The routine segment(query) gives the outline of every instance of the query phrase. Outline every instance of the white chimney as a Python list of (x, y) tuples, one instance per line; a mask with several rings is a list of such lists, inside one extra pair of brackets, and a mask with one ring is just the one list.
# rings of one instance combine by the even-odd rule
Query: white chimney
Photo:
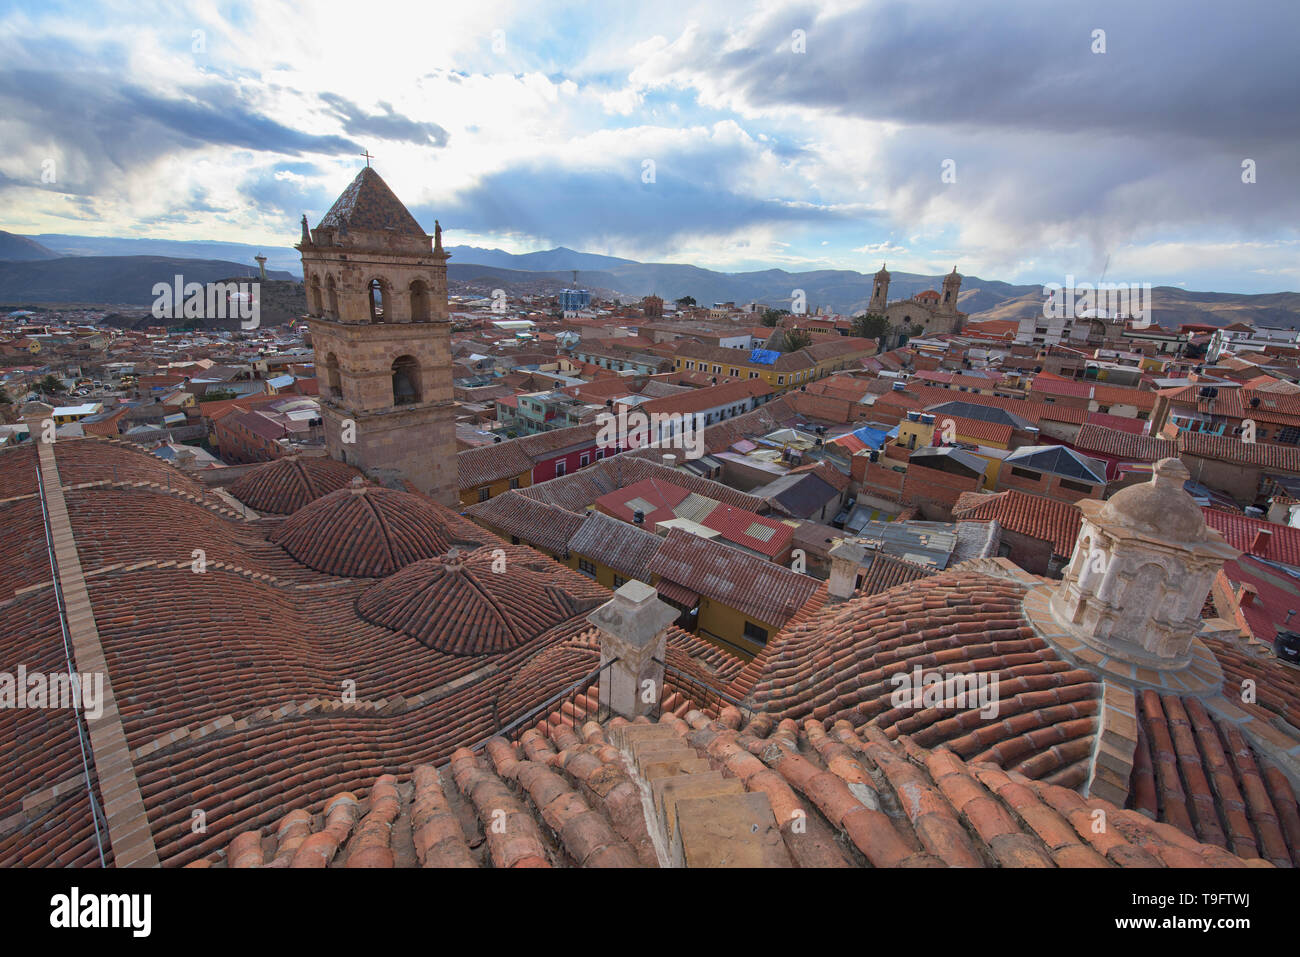
[(854, 597), (857, 590), (857, 574), (869, 549), (866, 545), (851, 539), (845, 539), (836, 544), (828, 553), (831, 560), (831, 568), (828, 584), (828, 591), (832, 600), (841, 601)]
[(664, 466), (670, 468), (675, 468), (676, 462), (676, 454), (668, 453), (662, 456), (662, 461)]
[(655, 588), (633, 579), (620, 587), (611, 599), (588, 615), (586, 619), (600, 630), (601, 665), (604, 670), (599, 679), (599, 697), (602, 708), (629, 719), (651, 712), (662, 696), (667, 631), (679, 615), (678, 610), (659, 599)]

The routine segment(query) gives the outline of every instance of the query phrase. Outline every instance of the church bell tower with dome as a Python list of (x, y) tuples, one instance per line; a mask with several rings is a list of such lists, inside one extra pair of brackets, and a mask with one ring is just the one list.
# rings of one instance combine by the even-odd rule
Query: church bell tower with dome
[(446, 266), (439, 225), (430, 238), (372, 167), (364, 167), (313, 230), (302, 219), (301, 256), (327, 449), (331, 457), (355, 466), (383, 484), (398, 485), (404, 480), (443, 505), (453, 506), (458, 497)]

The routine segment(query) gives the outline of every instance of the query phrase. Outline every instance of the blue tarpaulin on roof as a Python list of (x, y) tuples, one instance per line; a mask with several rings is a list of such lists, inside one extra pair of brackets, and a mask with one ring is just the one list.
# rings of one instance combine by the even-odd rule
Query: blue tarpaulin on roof
[(878, 450), (883, 447), (888, 436), (887, 431), (867, 427), (863, 427), (854, 431), (852, 434), (870, 448)]
[(753, 349), (750, 355), (750, 362), (757, 364), (774, 364), (781, 354), (775, 350), (757, 349)]

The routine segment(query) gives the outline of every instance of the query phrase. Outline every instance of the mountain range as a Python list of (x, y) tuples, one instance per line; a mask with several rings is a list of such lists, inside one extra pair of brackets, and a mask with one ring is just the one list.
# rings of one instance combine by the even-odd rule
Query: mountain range
[[(789, 309), (797, 290), (802, 290), (809, 310), (824, 306), (844, 315), (864, 311), (870, 296), (873, 276), (851, 270), (815, 270), (795, 273), (780, 269), (727, 273), (684, 264), (649, 263), (561, 248), (523, 254), (470, 246), (451, 246), (448, 276), (453, 292), (488, 295), (498, 287), (513, 295), (547, 295), (572, 285), (574, 269), (580, 285), (599, 296), (634, 301), (654, 293), (668, 300), (689, 295), (702, 304), (754, 301)], [(62, 234), (17, 235), (0, 231), (0, 303), (79, 302), (149, 303), (153, 282), (171, 280), (176, 271), (203, 282), (256, 274), (253, 255), (266, 255), (269, 279), (288, 280), (302, 277), (298, 252), (290, 247), (264, 247), (241, 243), (77, 236)], [(1153, 288), (1154, 320), (1171, 329), (1183, 323), (1227, 324), (1238, 321), (1300, 328), (1300, 293), (1243, 294), (1188, 291), (1175, 286)], [(973, 320), (1025, 318), (1042, 309), (1043, 291), (1040, 284), (1014, 284), (965, 275), (958, 304)], [(938, 289), (942, 277), (893, 271), (889, 299), (904, 299), (927, 289)]]

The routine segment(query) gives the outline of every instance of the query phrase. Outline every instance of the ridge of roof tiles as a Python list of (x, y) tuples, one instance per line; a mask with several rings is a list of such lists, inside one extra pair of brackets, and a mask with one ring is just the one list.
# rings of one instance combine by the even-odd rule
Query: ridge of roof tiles
[[(291, 810), (270, 826), (242, 832), (192, 866), (299, 868), (350, 867), (660, 867), (641, 796), (640, 769), (652, 766), (640, 755), (677, 754), (679, 761), (693, 762), (735, 782), (718, 801), (753, 799), (772, 816), (767, 860), (780, 867), (1268, 867), (1266, 860), (1247, 861), (1138, 813), (982, 762), (967, 761), (944, 748), (928, 749), (840, 722), (755, 719), (745, 726), (735, 707), (707, 713), (683, 698), (654, 724), (642, 718), (631, 724), (618, 717), (604, 726), (575, 714), (555, 714), (514, 741), (493, 737), (480, 754), (461, 747), (444, 766), (418, 765), (408, 774), (378, 776), (363, 790), (342, 791), (323, 783), (311, 807)], [(615, 745), (633, 734), (654, 735), (654, 748)], [(675, 821), (689, 820), (695, 806), (678, 802)], [(1093, 825), (1100, 810), (1110, 825), (1099, 832)]]
[(406, 492), (371, 486), (353, 485), (318, 498), (286, 518), (269, 537), (297, 561), (317, 571), (342, 577), (384, 577), (420, 559), (437, 557), (457, 543), (448, 527), (451, 511)]
[(306, 457), (294, 455), (280, 458), (252, 469), (229, 486), (228, 491), (237, 500), (258, 512), (279, 515), (289, 515), (318, 498), (347, 486), (362, 473), (350, 465), (327, 457)]
[[(1179, 446), (1182, 453), (1216, 460), (1227, 463), (1290, 472), (1300, 472), (1300, 447), (1261, 442), (1246, 443), (1229, 436), (1219, 436), (1182, 430), (1178, 437)], [(1255, 414), (1253, 409), (1248, 415)]]
[(484, 655), (513, 649), (536, 638), (548, 630), (589, 611), (608, 600), (609, 591), (583, 577), (557, 573), (561, 566), (521, 546), (488, 546), (472, 552), (416, 561), (368, 588), (357, 600), (357, 614), (367, 621), (411, 637), (432, 649), (455, 655)]
[(1179, 444), (1176, 440), (1169, 440), (1149, 435), (1133, 434), (1091, 423), (1084, 423), (1073, 443), (1078, 449), (1143, 462), (1154, 462), (1164, 458), (1177, 456)]

